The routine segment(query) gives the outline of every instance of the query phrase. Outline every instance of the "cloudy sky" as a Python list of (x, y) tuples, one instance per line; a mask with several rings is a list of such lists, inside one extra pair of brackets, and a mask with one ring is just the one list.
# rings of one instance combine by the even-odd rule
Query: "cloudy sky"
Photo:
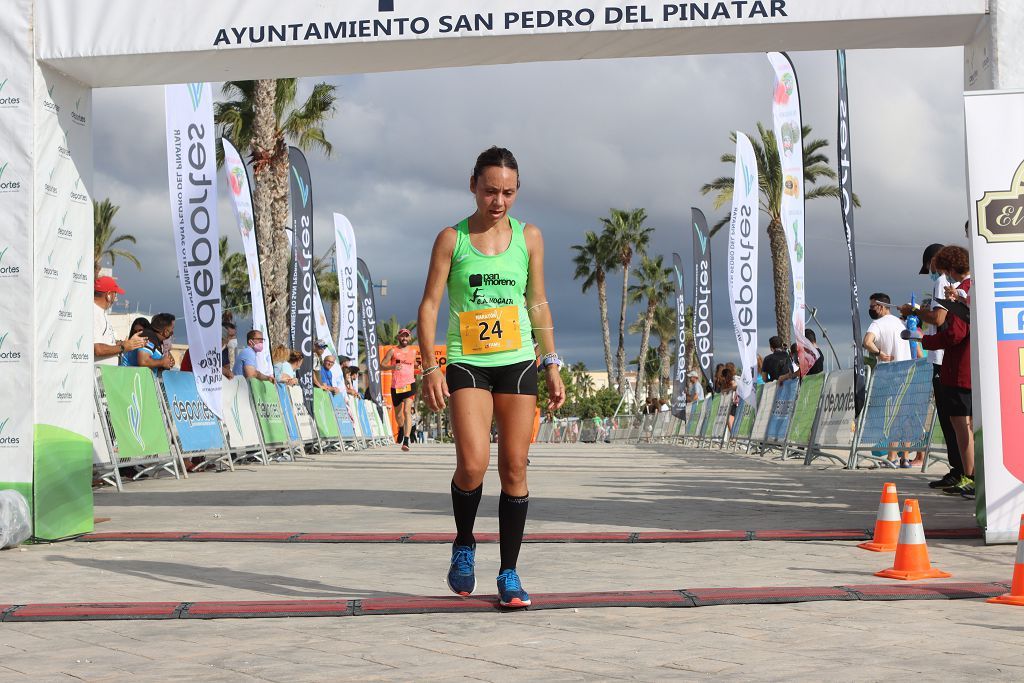
[[(763, 53), (462, 68), (335, 78), (340, 100), (327, 132), (336, 152), (330, 159), (309, 153), (314, 195), (317, 254), (333, 243), (331, 213), (344, 212), (355, 226), (359, 248), (376, 278), (389, 280), (388, 296), (378, 301), (382, 316), (414, 320), (434, 235), (473, 211), (467, 181), (476, 155), (492, 143), (510, 148), (519, 159), (523, 186), (513, 214), (541, 227), (546, 239), (548, 287), (562, 356), (604, 369), (596, 294), (583, 294), (572, 278), (572, 246), (612, 208), (646, 208), (654, 232), (651, 255), (678, 253), (691, 263), (690, 206), (701, 207), (712, 221), (725, 214), (698, 192), (704, 182), (733, 170), (719, 160), (734, 129), (754, 134), (757, 120), (770, 124), (772, 74)], [(916, 275), (924, 245), (935, 242), (966, 244), (962, 227), (966, 218), (961, 48), (920, 50), (855, 51), (848, 54), (855, 187), (864, 207), (855, 213), (861, 296), (880, 289), (901, 302), (926, 289), (927, 277)], [(143, 273), (122, 262), (116, 267), (133, 309), (180, 312), (167, 190), (162, 87), (96, 90), (94, 103), (96, 176), (93, 196), (122, 205), (115, 225), (138, 237)], [(838, 201), (819, 200), (808, 205), (806, 235), (807, 303), (816, 306), (846, 368), (852, 354), (847, 267)], [(834, 144), (836, 125), (836, 80), (834, 52), (792, 53), (800, 80), (804, 121)], [(713, 241), (716, 361), (737, 360), (726, 288), (726, 230)], [(759, 311), (761, 348), (775, 329), (767, 239), (762, 237)], [(221, 233), (240, 251), (240, 239), (222, 188)], [(621, 274), (611, 276), (610, 308), (617, 312)], [(634, 337), (629, 350), (634, 357), (640, 342)], [(630, 322), (640, 309), (631, 306)]]

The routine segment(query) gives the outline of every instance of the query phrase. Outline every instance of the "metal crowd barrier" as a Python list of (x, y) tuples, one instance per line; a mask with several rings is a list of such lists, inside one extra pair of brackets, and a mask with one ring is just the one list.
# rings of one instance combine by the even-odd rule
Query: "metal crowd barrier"
[(364, 448), (392, 444), (393, 439), (376, 404), (343, 394), (330, 397), (322, 389), (314, 389), (314, 415), (308, 413), (299, 388), (235, 377), (222, 383), (223, 419), (217, 417), (201, 400), (192, 373), (166, 371), (157, 376), (150, 369), (97, 365), (94, 392), (96, 415), (94, 422), (94, 475), (122, 490), (122, 472), (136, 479), (149, 474), (169, 473), (177, 478), (189, 476), (184, 460), (190, 460), (193, 471), (212, 466), (234, 470), (234, 464), (245, 459), (268, 465), (271, 460), (288, 460), (330, 448)]

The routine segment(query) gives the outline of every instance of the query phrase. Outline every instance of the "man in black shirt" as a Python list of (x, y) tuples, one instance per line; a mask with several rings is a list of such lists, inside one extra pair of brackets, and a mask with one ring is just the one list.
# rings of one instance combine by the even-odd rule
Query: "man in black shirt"
[(824, 368), (824, 355), (818, 346), (816, 340), (816, 334), (810, 329), (805, 329), (805, 338), (811, 342), (817, 355), (817, 358), (807, 373), (807, 375), (815, 375), (823, 372)]
[(787, 379), (793, 375), (792, 363), (783, 341), (780, 336), (774, 336), (768, 341), (772, 352), (765, 358), (762, 365), (762, 372), (764, 380), (767, 382)]

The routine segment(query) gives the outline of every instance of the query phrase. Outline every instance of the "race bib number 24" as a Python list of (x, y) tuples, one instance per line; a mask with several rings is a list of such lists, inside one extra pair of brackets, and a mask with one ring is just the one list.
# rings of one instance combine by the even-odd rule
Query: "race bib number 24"
[(519, 309), (515, 306), (500, 307), (461, 312), (459, 315), (460, 331), (463, 353), (468, 355), (494, 353), (503, 351), (518, 350), (521, 346), (521, 337), (519, 323)]

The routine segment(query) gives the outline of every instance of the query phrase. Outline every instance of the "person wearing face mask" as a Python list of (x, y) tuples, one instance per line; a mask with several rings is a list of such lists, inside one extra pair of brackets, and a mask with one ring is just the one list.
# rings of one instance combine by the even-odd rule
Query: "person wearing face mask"
[(164, 370), (173, 368), (175, 364), (174, 360), (168, 350), (170, 340), (173, 336), (175, 315), (167, 313), (158, 313), (153, 317), (149, 327), (142, 332), (146, 340), (145, 344), (136, 351), (126, 353), (122, 356), (121, 365), (132, 367), (148, 367), (158, 374)]
[(875, 293), (870, 296), (869, 316), (873, 321), (868, 328), (863, 340), (863, 347), (881, 363), (911, 360), (911, 354), (909, 342), (901, 338), (901, 334), (906, 328), (902, 321), (890, 312), (890, 297), (884, 293)]
[[(933, 364), (933, 377), (932, 382), (937, 416), (946, 445), (950, 471), (940, 479), (928, 483), (931, 488), (945, 488), (958, 484), (964, 475), (963, 464), (954, 428), (945, 402), (941, 400), (942, 391), (940, 377), (944, 354), (943, 349), (929, 351), (929, 357)], [(956, 287), (960, 283), (951, 281), (944, 273), (937, 272), (934, 262), (935, 256), (943, 249), (944, 245), (936, 243), (928, 246), (923, 253), (922, 264), (919, 274), (928, 275), (933, 286), (933, 291), (930, 306), (916, 312), (922, 323), (922, 335), (935, 335), (947, 322), (947, 311), (939, 302), (946, 298), (946, 288), (950, 286)], [(900, 307), (901, 314), (905, 317), (911, 314), (912, 310), (908, 304)]]
[(275, 382), (274, 377), (261, 372), (258, 368), (258, 354), (263, 352), (265, 341), (262, 332), (256, 328), (248, 332), (246, 336), (247, 346), (239, 352), (233, 369), (234, 375), (248, 378), (254, 378), (264, 381)]
[(125, 293), (113, 277), (105, 276), (96, 279), (94, 286), (94, 359), (97, 364), (108, 365), (118, 365), (120, 354), (136, 350), (145, 344), (145, 339), (141, 333), (130, 335), (128, 339), (122, 340), (117, 340), (107, 314), (117, 300), (117, 295)]

